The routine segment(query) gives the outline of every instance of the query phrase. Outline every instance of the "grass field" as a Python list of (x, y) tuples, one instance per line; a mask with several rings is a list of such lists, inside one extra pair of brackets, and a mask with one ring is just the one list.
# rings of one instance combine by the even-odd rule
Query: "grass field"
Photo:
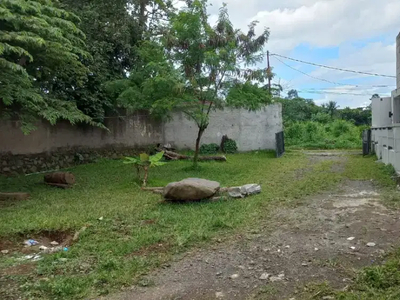
[[(55, 189), (42, 184), (43, 175), (22, 176), (15, 178), (0, 177), (1, 191), (29, 191), (32, 196), (31, 200), (10, 205), (2, 205), (0, 209), (0, 243), (21, 243), (24, 238), (61, 235), (70, 236), (85, 225), (87, 229), (81, 233), (78, 241), (70, 245), (68, 251), (44, 256), (43, 260), (33, 263), (17, 261), (21, 254), (17, 251), (0, 257), (0, 269), (4, 270), (0, 280), (0, 299), (15, 299), (20, 295), (25, 298), (33, 297), (43, 299), (78, 299), (101, 294), (106, 294), (119, 288), (141, 282), (141, 276), (168, 261), (174, 253), (183, 252), (192, 247), (212, 243), (219, 238), (250, 229), (267, 216), (274, 206), (291, 204), (304, 197), (332, 187), (346, 177), (360, 176), (360, 169), (366, 178), (375, 178), (390, 186), (388, 178), (376, 172), (381, 167), (373, 163), (373, 159), (359, 157), (349, 158), (350, 166), (344, 174), (331, 171), (332, 161), (322, 161), (310, 166), (309, 159), (299, 152), (290, 152), (278, 160), (272, 152), (260, 152), (230, 155), (226, 163), (211, 162), (202, 164), (200, 170), (192, 170), (190, 162), (171, 162), (164, 166), (151, 169), (149, 186), (163, 186), (170, 182), (190, 177), (198, 177), (219, 181), (222, 186), (232, 186), (258, 182), (262, 187), (262, 193), (247, 199), (183, 204), (166, 204), (160, 201), (160, 196), (140, 190), (132, 166), (124, 165), (120, 160), (104, 160), (95, 164), (83, 165), (71, 169), (77, 179), (76, 187), (68, 190)], [(25, 272), (6, 272), (19, 267), (30, 270)]]

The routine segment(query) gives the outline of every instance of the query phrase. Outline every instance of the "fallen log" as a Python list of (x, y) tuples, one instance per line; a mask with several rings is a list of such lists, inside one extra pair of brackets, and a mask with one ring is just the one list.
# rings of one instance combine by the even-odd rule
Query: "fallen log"
[(69, 172), (55, 172), (57, 173), (53, 173), (45, 175), (44, 180), (45, 183), (51, 185), (60, 186), (58, 187), (63, 187), (66, 185), (70, 186), (74, 184), (75, 182), (75, 178), (73, 174)]
[(51, 183), (47, 183), (45, 182), (46, 185), (48, 185), (64, 189), (67, 189), (72, 187), (72, 185), (67, 184)]
[[(169, 159), (172, 160), (193, 160), (193, 156), (184, 155), (174, 152), (166, 150), (163, 150), (159, 149), (160, 151), (164, 151), (164, 156)], [(199, 156), (198, 161), (222, 161), (226, 162), (227, 160), (225, 156)]]
[(0, 201), (15, 200), (19, 201), (23, 200), (27, 200), (30, 196), (30, 194), (29, 193), (25, 193), (19, 192), (17, 193), (0, 193)]

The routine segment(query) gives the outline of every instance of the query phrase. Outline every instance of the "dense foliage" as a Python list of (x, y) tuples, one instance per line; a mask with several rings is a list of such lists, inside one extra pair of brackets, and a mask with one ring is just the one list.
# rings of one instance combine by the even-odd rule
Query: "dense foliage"
[(82, 121), (91, 123), (91, 119), (78, 109), (75, 102), (68, 97), (69, 92), (84, 85), (87, 80), (88, 70), (82, 61), (90, 59), (90, 55), (85, 51), (85, 34), (75, 25), (80, 22), (77, 16), (64, 10), (57, 8), (49, 1), (2, 0), (0, 4), (0, 117), (18, 119), (22, 120), (22, 129), (28, 131), (32, 129), (32, 121), (38, 117), (46, 119), (53, 124), (60, 119), (65, 119), (73, 123)]
[(336, 102), (331, 101), (318, 107), (312, 100), (298, 97), (296, 90), (291, 90), (286, 98), (277, 98), (276, 101), (282, 103), (283, 111), (283, 117), (285, 129), (286, 142), (288, 146), (307, 148), (331, 149), (336, 148), (357, 148), (361, 147), (361, 131), (370, 126), (371, 118), (371, 110), (368, 108), (360, 108), (352, 109), (348, 107), (340, 109)]

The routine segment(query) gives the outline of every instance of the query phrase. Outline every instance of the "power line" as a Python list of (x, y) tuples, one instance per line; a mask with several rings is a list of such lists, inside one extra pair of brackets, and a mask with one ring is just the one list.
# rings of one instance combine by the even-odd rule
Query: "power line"
[(287, 64), (278, 58), (277, 57), (273, 57), (287, 67), (313, 79), (314, 79), (332, 84), (336, 85), (345, 86), (352, 86), (354, 87), (365, 88), (369, 87), (374, 88), (378, 88), (393, 87), (396, 85), (373, 85), (369, 86), (357, 85), (342, 83), (335, 82), (325, 79), (313, 76), (309, 74), (295, 68)]
[(369, 97), (372, 95), (370, 94), (366, 94), (346, 92), (337, 92), (329, 91), (307, 90), (300, 90), (297, 92), (303, 93), (320, 94), (324, 94), (341, 95), (347, 95)]
[(269, 54), (272, 56), (276, 56), (290, 60), (319, 67), (338, 71), (354, 73), (364, 75), (380, 77), (392, 78), (396, 78), (396, 76), (373, 73), (357, 71), (353, 70), (345, 69), (334, 67), (324, 65), (311, 62), (307, 62), (302, 60), (292, 58), (278, 54)]
[(338, 83), (324, 79), (316, 77), (313, 76), (309, 74), (295, 68), (287, 64), (278, 58), (277, 57), (273, 57), (283, 64), (291, 69), (296, 71), (304, 75), (314, 79), (322, 81), (333, 84), (338, 85), (343, 85), (340, 83)]

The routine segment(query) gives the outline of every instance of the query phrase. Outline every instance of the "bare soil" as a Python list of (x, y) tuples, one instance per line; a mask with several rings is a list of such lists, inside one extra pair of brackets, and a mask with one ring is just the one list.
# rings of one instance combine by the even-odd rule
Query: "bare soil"
[[(356, 269), (382, 261), (383, 255), (397, 246), (400, 240), (400, 212), (389, 209), (381, 204), (379, 191), (371, 181), (348, 181), (341, 184), (336, 190), (318, 195), (305, 200), (295, 207), (287, 207), (277, 208), (264, 223), (244, 236), (237, 236), (232, 240), (187, 253), (184, 257), (177, 257), (173, 263), (148, 275), (144, 280), (146, 286), (135, 286), (119, 294), (103, 298), (114, 300), (163, 300), (178, 299), (182, 300), (233, 299), (300, 299), (297, 293), (306, 283), (327, 281), (336, 288), (346, 288), (351, 282)], [(315, 162), (326, 159), (338, 161), (331, 171), (338, 172), (343, 169), (343, 160), (342, 153), (317, 154), (309, 153), (311, 162)], [(374, 242), (372, 248), (366, 245)]]

